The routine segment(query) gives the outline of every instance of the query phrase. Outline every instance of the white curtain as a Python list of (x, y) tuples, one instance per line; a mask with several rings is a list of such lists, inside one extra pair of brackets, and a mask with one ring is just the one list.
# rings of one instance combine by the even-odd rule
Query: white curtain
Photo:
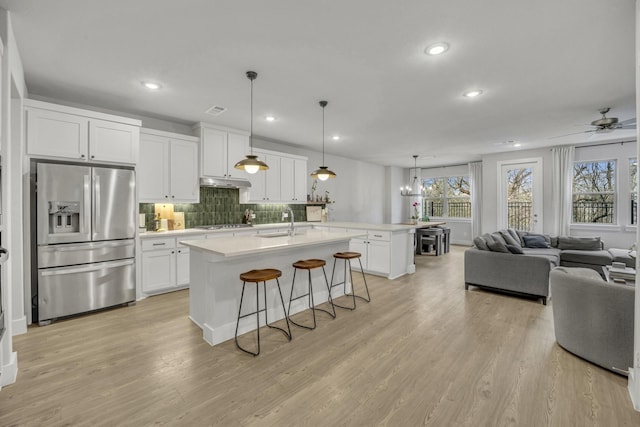
[(573, 146), (552, 147), (553, 171), (552, 179), (553, 183), (552, 192), (552, 199), (555, 212), (554, 231), (556, 235), (568, 236), (570, 232), (572, 197), (573, 167), (575, 147)]
[(481, 234), (482, 202), (482, 162), (471, 162), (469, 165), (469, 172), (471, 192), (472, 225), (472, 239)]

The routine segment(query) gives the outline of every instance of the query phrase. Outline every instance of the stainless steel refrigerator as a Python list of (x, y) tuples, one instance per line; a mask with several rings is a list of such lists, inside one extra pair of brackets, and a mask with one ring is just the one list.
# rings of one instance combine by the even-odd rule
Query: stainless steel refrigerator
[(32, 178), (32, 202), (36, 203), (32, 215), (32, 255), (34, 259), (32, 277), (33, 322), (38, 321), (42, 325), (50, 323), (53, 319), (135, 301), (135, 172), (131, 169), (42, 162), (34, 162), (31, 169), (37, 172)]

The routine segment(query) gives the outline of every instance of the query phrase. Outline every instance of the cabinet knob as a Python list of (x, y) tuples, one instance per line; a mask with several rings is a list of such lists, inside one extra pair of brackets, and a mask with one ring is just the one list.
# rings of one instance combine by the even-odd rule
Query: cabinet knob
[(174, 194), (173, 196), (172, 194), (171, 198), (175, 198)]
[(83, 154), (81, 154), (81, 158), (85, 158), (85, 155)]
[(166, 198), (168, 198), (168, 195), (163, 196)]
[(91, 155), (91, 159), (94, 159), (95, 157), (95, 155)]
[(176, 253), (174, 252), (176, 251), (171, 251), (172, 254)]

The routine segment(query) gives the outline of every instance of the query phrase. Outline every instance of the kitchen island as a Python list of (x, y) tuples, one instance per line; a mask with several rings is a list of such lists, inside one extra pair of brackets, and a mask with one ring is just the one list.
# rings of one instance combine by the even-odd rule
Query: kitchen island
[[(293, 274), (292, 264), (298, 260), (312, 258), (326, 260), (327, 275), (330, 282), (334, 252), (349, 251), (349, 240), (363, 236), (363, 231), (345, 232), (331, 232), (324, 230), (308, 230), (290, 237), (285, 233), (276, 233), (248, 236), (225, 237), (205, 240), (188, 240), (188, 236), (180, 243), (190, 248), (190, 319), (203, 330), (203, 338), (212, 346), (234, 337), (242, 286), (239, 275), (244, 272), (255, 269), (274, 268), (281, 270), (280, 284), (286, 306), (288, 304)], [(268, 283), (267, 290), (267, 308), (270, 322), (284, 318), (276, 287)], [(321, 269), (311, 271), (314, 285), (314, 301), (318, 304), (328, 299), (328, 294)], [(238, 333), (242, 334), (255, 329), (255, 318), (248, 317), (240, 322)], [(304, 298), (292, 302), (291, 314), (307, 309)], [(246, 297), (250, 306), (255, 305), (255, 291), (249, 287)], [(343, 276), (343, 262), (336, 265), (336, 280), (341, 281)], [(331, 296), (336, 297), (342, 295), (343, 287), (335, 287)], [(299, 275), (297, 279), (306, 284), (306, 275)], [(261, 290), (259, 300), (264, 301)], [(262, 316), (261, 325), (265, 324)], [(297, 290), (305, 288), (301, 285)]]

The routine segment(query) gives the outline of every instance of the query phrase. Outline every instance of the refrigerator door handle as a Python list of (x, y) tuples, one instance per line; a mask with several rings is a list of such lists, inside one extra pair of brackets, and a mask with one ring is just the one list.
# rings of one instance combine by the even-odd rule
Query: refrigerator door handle
[(135, 262), (131, 259), (126, 260), (115, 261), (86, 265), (84, 266), (71, 268), (67, 267), (63, 267), (58, 269), (50, 270), (40, 271), (40, 275), (44, 277), (49, 276), (57, 276), (61, 275), (83, 273), (101, 270), (107, 268), (112, 268), (125, 266), (133, 264)]
[(84, 206), (83, 213), (83, 223), (81, 228), (81, 232), (87, 235), (87, 238), (91, 238), (90, 237), (91, 211), (91, 175), (83, 175), (83, 192), (84, 196), (83, 205)]
[(101, 198), (100, 192), (101, 188), (100, 181), (100, 176), (94, 173), (94, 221), (93, 234), (94, 236), (101, 231)]

